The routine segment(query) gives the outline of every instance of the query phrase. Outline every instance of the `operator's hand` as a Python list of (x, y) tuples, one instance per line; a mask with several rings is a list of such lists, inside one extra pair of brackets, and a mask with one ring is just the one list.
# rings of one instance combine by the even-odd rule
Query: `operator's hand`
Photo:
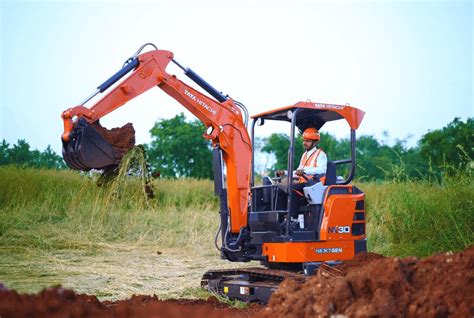
[(305, 173), (304, 170), (305, 169), (297, 169), (295, 172), (295, 173), (297, 176), (301, 176)]

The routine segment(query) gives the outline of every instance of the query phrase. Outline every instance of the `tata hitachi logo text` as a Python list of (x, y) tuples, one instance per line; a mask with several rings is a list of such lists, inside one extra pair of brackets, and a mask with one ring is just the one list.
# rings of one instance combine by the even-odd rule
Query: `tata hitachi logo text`
[(315, 249), (315, 251), (317, 254), (334, 253), (342, 253), (343, 251), (343, 249), (341, 248), (317, 248), (319, 249)]
[(338, 105), (326, 104), (317, 103), (316, 102), (315, 107), (319, 108), (330, 109), (340, 110), (344, 109), (345, 106)]
[(201, 106), (208, 111), (213, 114), (216, 115), (217, 112), (208, 105), (203, 101), (199, 99), (193, 94), (185, 89), (184, 91), (186, 96), (187, 96), (199, 105)]

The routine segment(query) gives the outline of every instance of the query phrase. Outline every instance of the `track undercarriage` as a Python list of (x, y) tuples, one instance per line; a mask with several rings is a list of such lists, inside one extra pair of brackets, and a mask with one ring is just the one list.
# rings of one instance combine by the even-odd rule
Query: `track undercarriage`
[(217, 270), (210, 270), (203, 275), (201, 282), (201, 287), (213, 293), (227, 297), (234, 300), (239, 300), (245, 302), (254, 302), (267, 304), (272, 294), (277, 290), (279, 286), (284, 280), (289, 279), (293, 280), (300, 284), (304, 283), (307, 279), (313, 275), (331, 277), (340, 277), (344, 275), (342, 271), (333, 266), (341, 263), (339, 262), (326, 263), (322, 262), (317, 264), (315, 262), (313, 270), (309, 273), (297, 272), (254, 267), (255, 268), (244, 268)]
[(305, 277), (303, 274), (280, 270), (274, 270), (262, 268), (240, 268), (238, 269), (212, 270), (205, 273), (201, 281), (201, 286), (211, 292), (228, 297), (228, 298), (248, 302), (268, 303), (272, 293), (276, 291), (281, 282), (286, 279), (293, 279), (301, 283), (305, 281)]

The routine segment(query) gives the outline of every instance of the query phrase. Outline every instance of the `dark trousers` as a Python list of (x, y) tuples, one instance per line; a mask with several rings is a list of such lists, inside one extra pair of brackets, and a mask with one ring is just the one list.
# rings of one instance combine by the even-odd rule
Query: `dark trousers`
[(292, 218), (297, 218), (299, 213), (299, 206), (304, 205), (307, 203), (306, 198), (305, 200), (303, 188), (307, 186), (307, 184), (305, 183), (294, 183), (292, 186), (290, 213), (290, 214)]

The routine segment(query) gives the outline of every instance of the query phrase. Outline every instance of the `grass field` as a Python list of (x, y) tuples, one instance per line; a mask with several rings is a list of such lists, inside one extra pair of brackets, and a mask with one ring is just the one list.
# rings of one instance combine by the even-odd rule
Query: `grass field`
[(474, 243), (474, 184), (470, 175), (464, 172), (450, 177), (445, 177), (442, 185), (436, 184), (426, 181), (414, 181), (374, 183), (360, 184), (367, 195), (367, 208), (368, 219), (367, 228), (369, 249), (385, 255), (396, 256), (426, 256), (439, 251), (459, 251)]
[[(124, 298), (134, 293), (148, 294), (155, 293), (162, 297), (199, 296), (199, 278), (206, 269), (237, 266), (237, 264), (220, 260), (214, 245), (214, 238), (218, 225), (218, 203), (213, 194), (213, 183), (207, 180), (169, 180), (163, 179), (153, 180), (156, 198), (146, 199), (143, 180), (136, 178), (121, 178), (106, 189), (96, 186), (97, 176), (69, 171), (37, 170), (3, 166), (0, 170), (0, 280), (9, 287), (24, 292), (35, 292), (44, 287), (59, 283), (85, 293), (95, 294), (104, 299)], [(441, 185), (423, 181), (368, 183), (357, 184), (367, 193), (368, 234), (369, 250), (387, 255), (400, 256), (412, 255), (423, 256), (439, 251), (460, 250), (474, 243), (474, 186), (470, 174), (465, 172), (445, 179)]]

